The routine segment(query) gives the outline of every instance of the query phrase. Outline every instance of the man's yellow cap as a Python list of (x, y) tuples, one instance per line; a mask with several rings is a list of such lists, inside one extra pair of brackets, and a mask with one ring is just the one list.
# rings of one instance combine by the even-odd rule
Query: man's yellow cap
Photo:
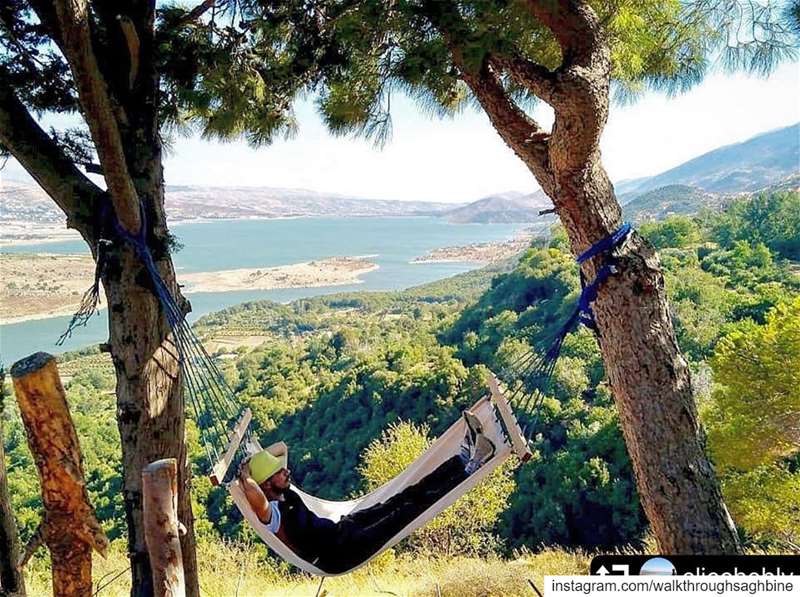
[(251, 457), (249, 464), (250, 477), (259, 485), (283, 468), (287, 468), (287, 454), (285, 453), (278, 457), (265, 450), (262, 450)]

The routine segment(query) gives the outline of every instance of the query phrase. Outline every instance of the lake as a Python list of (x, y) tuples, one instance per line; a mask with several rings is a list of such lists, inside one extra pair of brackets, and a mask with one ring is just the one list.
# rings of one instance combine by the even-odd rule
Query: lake
[[(413, 264), (409, 262), (436, 248), (511, 239), (528, 225), (516, 224), (450, 224), (436, 217), (350, 218), (345, 217), (223, 221), (173, 224), (170, 229), (184, 247), (173, 256), (178, 272), (196, 272), (279, 266), (335, 256), (369, 255), (379, 268), (362, 276), (363, 283), (344, 286), (216, 293), (188, 293), (193, 309), (189, 317), (193, 321), (208, 313), (247, 301), (267, 299), (285, 303), (299, 298), (356, 290), (399, 290), (451, 276), (478, 267), (469, 263), (433, 263)], [(84, 328), (80, 328), (60, 348), (55, 342), (68, 324), (70, 317), (57, 317), (0, 326), (0, 360), (7, 366), (22, 357), (37, 351), (58, 352), (75, 349), (105, 341), (108, 333), (105, 312), (101, 312)], [(89, 252), (82, 241), (65, 242), (3, 247), (2, 252), (29, 253), (42, 252), (68, 254)]]

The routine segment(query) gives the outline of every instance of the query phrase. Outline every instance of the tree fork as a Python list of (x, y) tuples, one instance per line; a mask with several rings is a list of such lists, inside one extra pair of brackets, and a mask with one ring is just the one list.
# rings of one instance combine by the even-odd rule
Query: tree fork
[(79, 444), (54, 357), (42, 351), (15, 363), (10, 370), (28, 441), (40, 478), (45, 516), (43, 523), (44, 540), (51, 554), (54, 592), (58, 595), (90, 595), (92, 591), (91, 562), (92, 547), (105, 557), (108, 541), (88, 499)]
[(100, 71), (92, 46), (89, 19), (89, 8), (86, 0), (58, 0), (55, 5), (62, 41), (62, 48), (69, 63), (78, 89), (81, 105), (104, 171), (104, 175), (119, 222), (129, 233), (136, 234), (142, 225), (139, 209), (139, 199), (129, 173), (117, 117), (126, 118), (119, 107), (114, 105), (106, 83)]

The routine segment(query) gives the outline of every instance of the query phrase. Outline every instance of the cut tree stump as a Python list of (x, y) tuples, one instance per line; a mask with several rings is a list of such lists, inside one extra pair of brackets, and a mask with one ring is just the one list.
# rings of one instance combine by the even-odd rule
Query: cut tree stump
[(185, 582), (180, 537), (183, 527), (178, 520), (177, 509), (177, 461), (173, 458), (155, 461), (145, 467), (142, 473), (143, 513), (146, 542), (152, 570), (154, 593), (156, 597), (185, 597)]
[(84, 476), (79, 443), (53, 355), (40, 352), (19, 361), (13, 365), (10, 371), (28, 441), (40, 478), (44, 511), (43, 529), (44, 541), (51, 554), (54, 594), (59, 596), (92, 595), (91, 554), (92, 547), (105, 557), (108, 541), (89, 502)]

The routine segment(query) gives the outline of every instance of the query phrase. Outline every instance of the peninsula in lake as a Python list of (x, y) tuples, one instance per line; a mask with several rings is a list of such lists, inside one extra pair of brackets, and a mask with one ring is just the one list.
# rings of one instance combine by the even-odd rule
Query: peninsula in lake
[[(77, 310), (84, 293), (91, 284), (94, 276), (94, 261), (88, 255), (26, 254), (0, 253), (0, 268), (3, 274), (3, 282), (0, 286), (0, 325), (72, 314)], [(185, 293), (229, 292), (247, 290), (267, 290), (283, 288), (309, 288), (360, 284), (362, 275), (379, 268), (366, 257), (332, 257), (307, 262), (271, 267), (188, 273), (178, 272), (178, 282), (185, 286)], [(99, 307), (105, 307), (105, 301), (101, 291)]]

